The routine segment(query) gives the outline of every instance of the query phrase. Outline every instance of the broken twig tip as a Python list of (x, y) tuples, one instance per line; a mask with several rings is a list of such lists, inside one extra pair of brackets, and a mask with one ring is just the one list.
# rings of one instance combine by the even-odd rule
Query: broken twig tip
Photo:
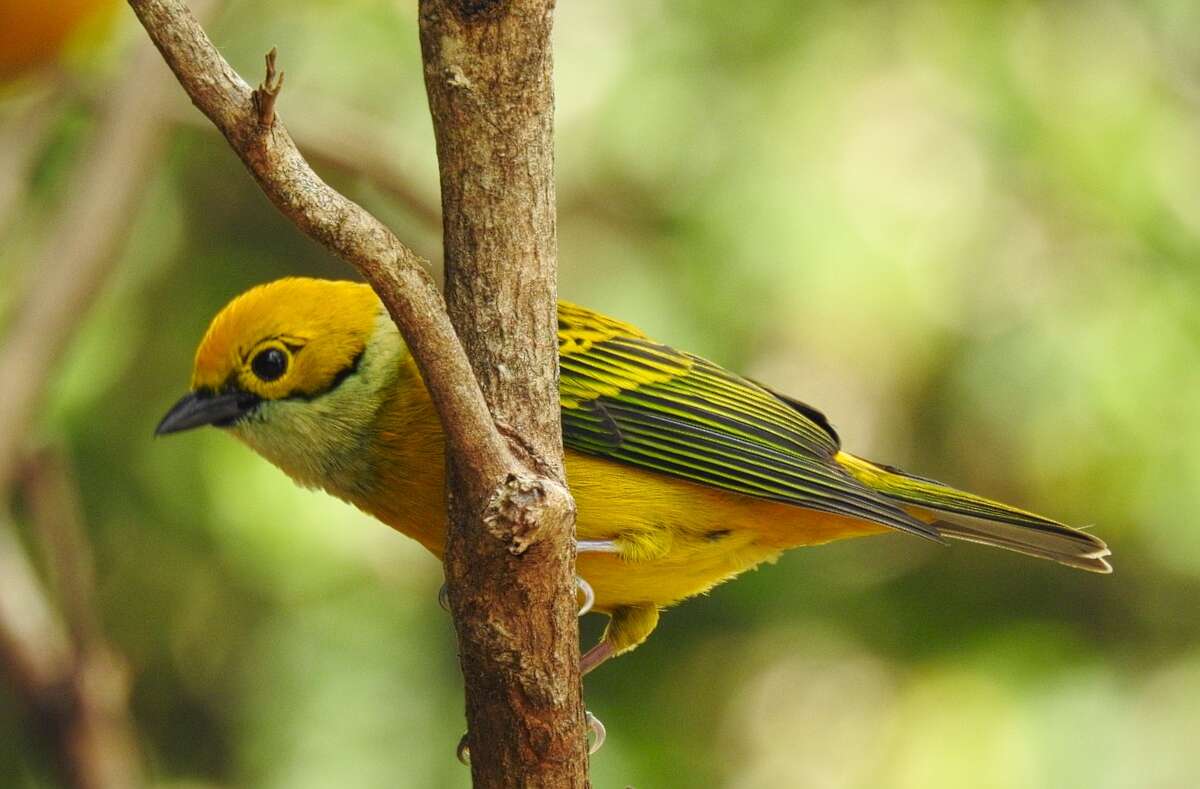
[(284, 85), (285, 72), (276, 70), (277, 48), (273, 47), (265, 56), (265, 79), (252, 94), (252, 99), (258, 118), (259, 125), (266, 128), (272, 128), (275, 118), (275, 102)]

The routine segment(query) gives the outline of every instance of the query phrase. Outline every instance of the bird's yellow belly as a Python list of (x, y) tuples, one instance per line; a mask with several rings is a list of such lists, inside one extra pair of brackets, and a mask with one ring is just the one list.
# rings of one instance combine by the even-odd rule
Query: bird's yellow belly
[[(615, 541), (622, 554), (580, 553), (576, 570), (596, 591), (595, 609), (607, 612), (619, 607), (652, 604), (661, 608), (702, 592), (762, 562), (774, 559), (784, 549), (884, 531), (884, 527), (854, 519), (822, 513), (724, 491), (567, 449), (565, 459), (568, 482), (577, 505), (577, 539)], [(410, 473), (385, 484), (393, 496), (351, 500), (439, 556), (442, 552), (446, 527), (441, 456), (438, 445), (399, 465)]]
[(621, 606), (651, 603), (661, 607), (700, 593), (764, 561), (774, 560), (783, 549), (885, 531), (879, 525), (727, 492), (568, 450), (565, 456), (568, 480), (577, 504), (577, 536), (579, 540), (616, 540), (623, 555), (580, 553), (576, 569), (595, 589), (597, 610), (607, 611)]

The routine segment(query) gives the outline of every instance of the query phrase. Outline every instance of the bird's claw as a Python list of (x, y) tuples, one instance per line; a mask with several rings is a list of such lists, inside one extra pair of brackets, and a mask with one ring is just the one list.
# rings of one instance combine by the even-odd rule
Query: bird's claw
[(468, 733), (464, 733), (460, 739), (456, 749), (456, 757), (463, 765), (470, 766), (470, 752), (468, 742)]
[[(589, 756), (595, 754), (604, 744), (607, 734), (606, 727), (590, 710), (585, 712), (585, 721), (592, 736), (588, 749)], [(460, 739), (456, 748), (456, 757), (463, 765), (470, 766), (470, 751), (468, 741), (468, 733), (464, 733)]]
[(576, 585), (578, 590), (583, 596), (583, 601), (578, 611), (578, 616), (581, 617), (591, 611), (595, 601), (595, 594), (593, 589), (589, 583), (580, 576), (576, 576)]
[[(590, 612), (595, 602), (595, 596), (594, 591), (589, 583), (581, 577), (576, 576), (576, 585), (579, 592), (583, 597), (583, 601), (578, 612), (578, 616), (581, 617)], [(444, 610), (448, 612), (450, 611), (448, 588), (444, 583), (440, 588), (437, 596), (439, 606)]]
[(589, 755), (595, 754), (603, 745), (606, 739), (607, 733), (606, 728), (600, 719), (589, 710), (585, 714), (585, 720), (593, 737), (588, 750)]

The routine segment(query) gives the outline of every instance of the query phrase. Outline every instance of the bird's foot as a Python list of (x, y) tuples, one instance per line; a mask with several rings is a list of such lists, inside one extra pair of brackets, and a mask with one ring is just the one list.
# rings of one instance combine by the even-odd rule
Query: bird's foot
[[(578, 616), (581, 617), (591, 611), (595, 601), (595, 596), (594, 591), (589, 583), (581, 577), (577, 576), (575, 580), (578, 592), (583, 598), (578, 611)], [(447, 585), (443, 584), (440, 588), (437, 596), (439, 605), (443, 610), (450, 612), (448, 589)]]
[[(598, 717), (589, 710), (585, 712), (585, 721), (591, 735), (591, 741), (588, 748), (589, 756), (595, 754), (603, 745), (606, 739), (607, 733), (606, 727)], [(470, 766), (470, 751), (468, 741), (468, 733), (463, 733), (456, 748), (456, 757), (462, 764)]]
[(606, 728), (601, 720), (589, 710), (585, 712), (585, 719), (592, 735), (592, 739), (588, 751), (589, 755), (593, 755), (600, 750), (606, 740), (607, 732)]
[(595, 601), (595, 594), (593, 589), (589, 583), (579, 575), (575, 577), (578, 592), (582, 595), (583, 600), (578, 611), (578, 616), (581, 617), (591, 611)]
[(621, 550), (617, 543), (611, 540), (577, 540), (576, 545), (577, 553), (597, 553), (620, 554)]
[(468, 742), (469, 732), (464, 732), (459, 741), (456, 747), (456, 757), (463, 765), (470, 766), (470, 752)]

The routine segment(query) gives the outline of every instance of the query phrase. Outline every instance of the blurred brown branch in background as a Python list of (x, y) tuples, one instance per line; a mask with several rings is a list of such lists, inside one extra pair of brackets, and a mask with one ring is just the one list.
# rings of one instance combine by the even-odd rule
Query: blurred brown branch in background
[(19, 106), (9, 108), (7, 117), (0, 115), (0, 239), (4, 236), (26, 192), (31, 174), (46, 142), (46, 135), (61, 114), (64, 96), (63, 84), (57, 75), (38, 87), (34, 95), (13, 102)]
[[(22, 298), (15, 304), (0, 352), (0, 663), (28, 708), (36, 732), (51, 740), (65, 780), (74, 787), (124, 787), (140, 785), (141, 761), (127, 704), (128, 680), (124, 664), (104, 638), (93, 595), (93, 562), (67, 460), (44, 452), (30, 462), (23, 458), (47, 389), (66, 348), (113, 271), (164, 142), (170, 82), (151, 46), (138, 46), (121, 81), (98, 109), (99, 124), (78, 163), (69, 196), (46, 227), (46, 237), (28, 267)], [(20, 196), (55, 115), (58, 93), (52, 90), (42, 103), (34, 103), (9, 134), (20, 146), (7, 152), (0, 198)], [(57, 611), (16, 535), (10, 508), (15, 488), (20, 488), (28, 518), (35, 524), (58, 599)], [(0, 220), (10, 211), (1, 203)]]
[(86, 789), (116, 789), (141, 785), (141, 760), (128, 705), (128, 672), (121, 658), (104, 639), (94, 601), (92, 556), (84, 531), (77, 489), (64, 457), (45, 449), (21, 466), (19, 487), (26, 511), (40, 536), (61, 612), (55, 611), (19, 541), (6, 512), (0, 509), (0, 663), (28, 711), (33, 731), (51, 743), (65, 784)]
[[(64, 456), (44, 449), (23, 465), (20, 485), (28, 515), (39, 534), (63, 621), (61, 625), (39, 599), (42, 595), (25, 564), (0, 584), (0, 597), (10, 601), (6, 607), (43, 609), (40, 622), (23, 633), (23, 642), (4, 640), (14, 651), (14, 665), (25, 664), (20, 690), (30, 708), (38, 729), (57, 743), (61, 769), (72, 786), (92, 788), (141, 786), (141, 757), (128, 707), (129, 677), (124, 662), (105, 640), (95, 605), (92, 555), (84, 531), (78, 491)], [(11, 533), (5, 530), (0, 560), (21, 561)]]
[(170, 84), (151, 48), (140, 47), (125, 76), (101, 109), (99, 126), (81, 158), (71, 191), (55, 218), (47, 224), (47, 237), (29, 267), (22, 300), (15, 305), (0, 353), (0, 487), (12, 479), (20, 451), (55, 366), (119, 259), (119, 252), (131, 226), (147, 180), (162, 147), (166, 125), (162, 110)]

